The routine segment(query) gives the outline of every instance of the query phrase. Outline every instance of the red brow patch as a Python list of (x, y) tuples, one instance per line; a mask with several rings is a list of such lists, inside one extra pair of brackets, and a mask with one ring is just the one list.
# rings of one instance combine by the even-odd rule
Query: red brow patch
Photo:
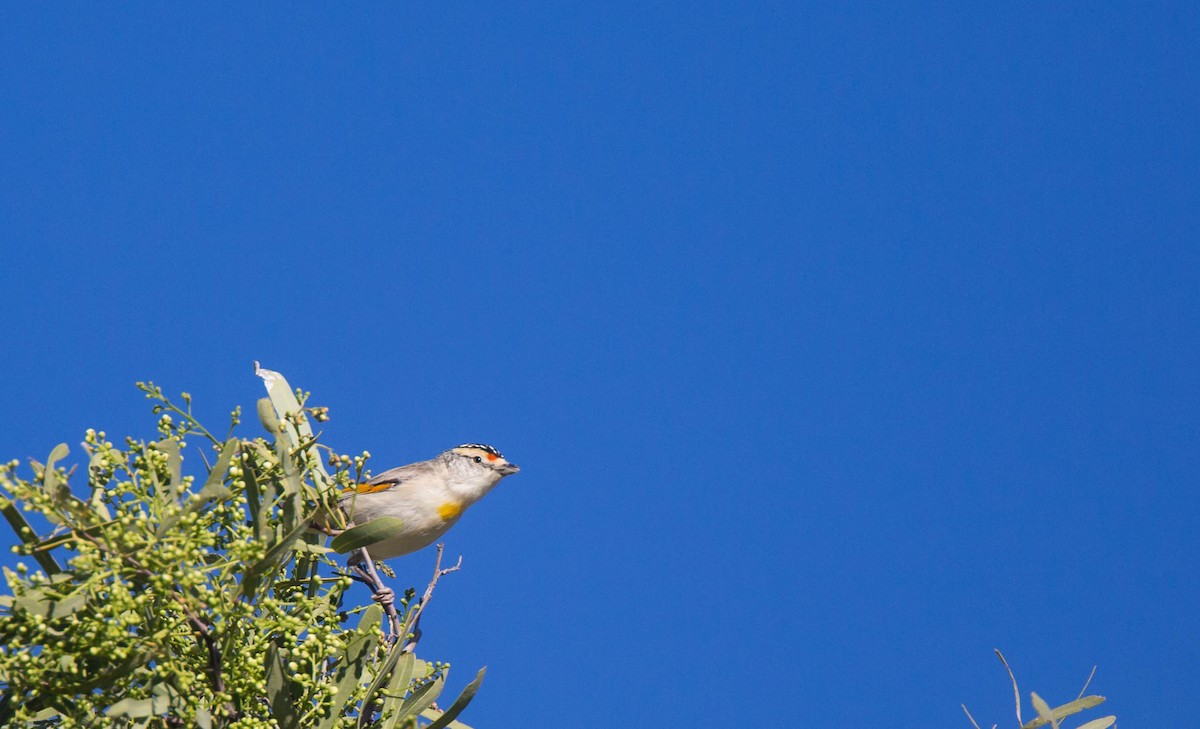
[(494, 454), (490, 453), (488, 454), (487, 455), (487, 459), (490, 461), (496, 461), (498, 457)]

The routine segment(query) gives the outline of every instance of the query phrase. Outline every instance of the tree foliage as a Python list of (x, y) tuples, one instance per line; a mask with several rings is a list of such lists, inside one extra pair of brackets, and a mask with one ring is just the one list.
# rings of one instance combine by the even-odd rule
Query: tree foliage
[[(1106, 701), (1105, 697), (1097, 695), (1085, 695), (1097, 668), (1093, 668), (1076, 699), (1053, 708), (1036, 692), (1030, 692), (1030, 703), (1036, 715), (1027, 722), (1022, 717), (1021, 693), (1014, 673), (1008, 662), (1000, 651), (996, 648), (995, 653), (1007, 672), (1012, 685), (1016, 721), (1019, 729), (1037, 729), (1048, 726), (1052, 729), (1063, 729), (1063, 720), (1100, 705)], [(1076, 727), (1076, 729), (1108, 729), (1116, 723), (1116, 717), (1112, 715), (1092, 719)], [(964, 703), (962, 708), (974, 729), (982, 729)], [(993, 724), (991, 729), (995, 729), (997, 725)]]
[[(338, 493), (363, 477), (368, 455), (339, 455), (318, 444), (308, 421), (325, 417), (324, 409), (300, 407), (285, 382), (258, 406), (268, 437), (234, 437), (241, 413), (234, 410), (228, 436), (218, 439), (192, 416), (188, 394), (180, 408), (151, 383), (139, 383), (158, 417), (155, 439), (111, 441), (104, 432), (87, 431), (82, 444), (88, 458), (85, 474), (64, 467), (68, 446), (56, 446), (45, 463), (0, 465), (0, 509), (21, 540), (15, 551), (37, 563), (34, 569), (23, 561), (3, 571), (10, 593), (0, 598), (0, 725), (309, 728), (414, 726), (422, 715), (436, 727), (450, 725), (477, 688), (483, 672), (445, 713), (433, 707), (447, 676), (449, 665), (417, 659), (403, 641), (386, 640), (379, 606), (345, 606), (349, 584), (324, 536), (309, 528), (315, 516), (339, 520)], [(411, 588), (398, 604), (410, 616), (418, 609)], [(78, 496), (71, 482), (87, 480)]]

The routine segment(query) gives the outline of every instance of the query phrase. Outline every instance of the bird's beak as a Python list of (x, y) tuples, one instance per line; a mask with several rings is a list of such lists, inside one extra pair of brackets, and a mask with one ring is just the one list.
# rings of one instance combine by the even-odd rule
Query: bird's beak
[(498, 469), (502, 476), (512, 475), (520, 471), (519, 467), (515, 464), (509, 463), (505, 464)]

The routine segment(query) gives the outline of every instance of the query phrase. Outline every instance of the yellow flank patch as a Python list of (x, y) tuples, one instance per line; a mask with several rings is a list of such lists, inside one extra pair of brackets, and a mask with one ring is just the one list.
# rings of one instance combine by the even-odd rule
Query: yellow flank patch
[(445, 523), (458, 517), (464, 509), (460, 503), (452, 502), (446, 502), (437, 507), (438, 514)]

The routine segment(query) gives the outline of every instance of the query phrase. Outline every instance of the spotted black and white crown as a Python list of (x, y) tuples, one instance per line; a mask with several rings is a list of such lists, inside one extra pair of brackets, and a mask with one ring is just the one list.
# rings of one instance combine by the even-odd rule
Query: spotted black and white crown
[(465, 443), (457, 447), (460, 448), (472, 448), (479, 449), (496, 456), (500, 458), (505, 458), (495, 447), (486, 444), (472, 443)]

